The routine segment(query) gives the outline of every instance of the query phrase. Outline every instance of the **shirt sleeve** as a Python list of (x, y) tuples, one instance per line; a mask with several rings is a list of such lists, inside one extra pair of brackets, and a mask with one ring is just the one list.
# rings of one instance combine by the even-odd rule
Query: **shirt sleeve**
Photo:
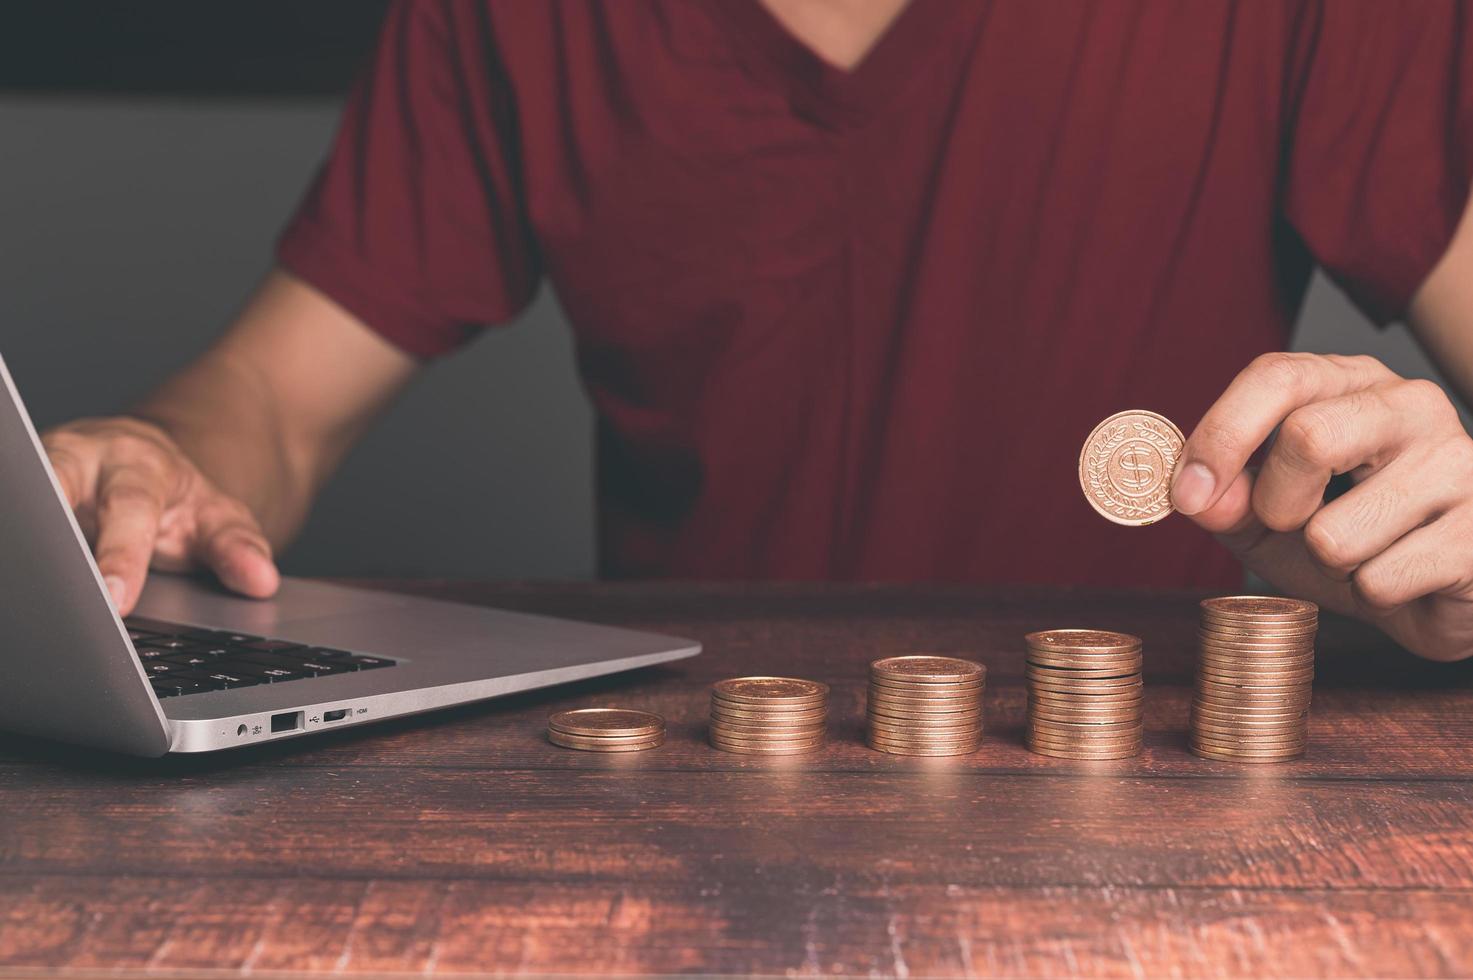
[(1414, 294), (1446, 250), (1468, 201), (1473, 157), (1473, 31), (1469, 6), (1459, 0), (1326, 0), (1309, 8), (1303, 20), (1289, 126), (1283, 204), (1286, 216), (1321, 265), (1374, 321), (1383, 324), (1402, 317)]
[(525, 213), (516, 147), (515, 114), (508, 84), (501, 72), (489, 28), (472, 5), (428, 0), (397, 0), (388, 11), (375, 55), (349, 99), (328, 158), (278, 242), (277, 259), (284, 268), (314, 286), (400, 348), (422, 359), (441, 355), (469, 341), (483, 325), (509, 320), (533, 298), (541, 275), (536, 248)]

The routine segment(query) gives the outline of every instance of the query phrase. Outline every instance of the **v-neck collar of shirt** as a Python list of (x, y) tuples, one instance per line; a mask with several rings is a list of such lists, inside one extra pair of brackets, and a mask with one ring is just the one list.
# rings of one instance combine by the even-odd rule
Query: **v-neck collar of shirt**
[(759, 0), (720, 0), (712, 5), (740, 36), (741, 43), (758, 55), (755, 66), (785, 91), (796, 114), (826, 128), (837, 129), (862, 124), (904, 94), (924, 76), (961, 49), (957, 36), (972, 34), (967, 25), (974, 25), (988, 4), (983, 0), (909, 0), (858, 64), (849, 70), (832, 64), (789, 31)]

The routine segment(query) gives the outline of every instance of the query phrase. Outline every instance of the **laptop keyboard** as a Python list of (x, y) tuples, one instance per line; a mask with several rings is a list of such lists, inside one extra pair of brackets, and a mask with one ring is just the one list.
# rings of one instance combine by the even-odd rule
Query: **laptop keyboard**
[(185, 695), (395, 666), (395, 660), (245, 634), (196, 628), (139, 617), (128, 617), (124, 621), (137, 653), (155, 691), (159, 698)]

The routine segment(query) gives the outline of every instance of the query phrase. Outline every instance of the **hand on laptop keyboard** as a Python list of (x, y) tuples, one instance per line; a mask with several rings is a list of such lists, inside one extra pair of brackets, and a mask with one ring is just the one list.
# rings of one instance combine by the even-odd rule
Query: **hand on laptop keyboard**
[(168, 697), (394, 666), (394, 660), (244, 634), (194, 628), (140, 617), (130, 617), (125, 622), (137, 653), (158, 697)]
[(150, 565), (174, 570), (205, 566), (232, 590), (251, 597), (266, 598), (275, 592), (280, 582), (267, 539), (248, 508), (216, 487), (161, 428), (137, 418), (107, 418), (78, 420), (45, 433), (42, 440), (58, 478), (81, 524), (89, 530), (97, 563), (119, 612), (127, 615), (138, 600)]

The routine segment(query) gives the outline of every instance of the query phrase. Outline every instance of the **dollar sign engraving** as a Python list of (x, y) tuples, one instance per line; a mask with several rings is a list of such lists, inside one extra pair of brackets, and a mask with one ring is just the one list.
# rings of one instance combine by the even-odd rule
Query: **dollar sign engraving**
[(1121, 482), (1128, 491), (1141, 491), (1147, 488), (1154, 482), (1155, 472), (1148, 455), (1141, 454), (1138, 447), (1130, 446), (1123, 452), (1119, 464), (1122, 471)]

